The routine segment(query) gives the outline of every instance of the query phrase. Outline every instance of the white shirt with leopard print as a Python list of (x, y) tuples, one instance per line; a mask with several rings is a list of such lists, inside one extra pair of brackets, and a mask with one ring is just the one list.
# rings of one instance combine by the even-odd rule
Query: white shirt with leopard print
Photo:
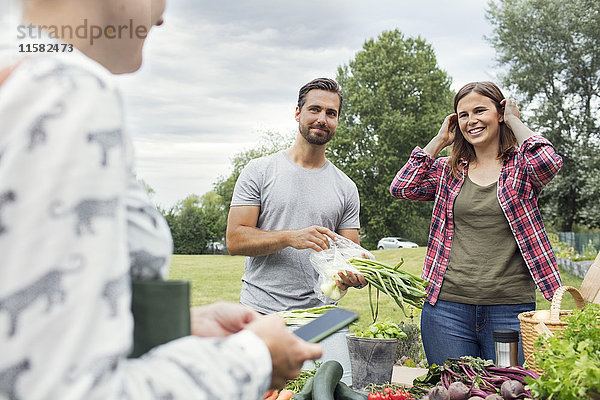
[[(120, 96), (105, 68), (76, 52), (39, 56), (26, 60), (18, 66), (0, 88), (0, 398), (33, 400), (42, 399), (78, 400), (83, 399), (259, 399), (270, 383), (271, 361), (266, 345), (253, 333), (244, 331), (224, 339), (186, 337), (158, 347), (140, 359), (125, 359), (132, 345), (130, 272), (143, 279), (157, 279), (166, 275), (172, 246), (167, 225), (162, 217), (151, 205), (132, 173), (132, 145), (124, 130)], [(155, 266), (150, 269), (138, 268), (142, 264)]]

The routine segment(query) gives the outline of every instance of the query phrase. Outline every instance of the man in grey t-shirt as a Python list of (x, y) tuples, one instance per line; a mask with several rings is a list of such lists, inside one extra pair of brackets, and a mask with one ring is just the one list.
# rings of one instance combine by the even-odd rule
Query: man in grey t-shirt
[[(227, 230), (227, 248), (231, 255), (246, 255), (245, 272), (242, 278), (241, 302), (264, 314), (285, 310), (302, 309), (323, 305), (314, 292), (318, 277), (309, 260), (310, 253), (330, 248), (328, 237), (334, 239), (334, 232), (359, 243), (359, 198), (356, 184), (324, 157), (326, 145), (335, 133), (342, 101), (339, 85), (331, 79), (320, 78), (309, 82), (300, 89), (295, 117), (300, 125), (295, 143), (291, 148), (272, 155), (253, 160), (244, 168), (236, 184), (229, 214)], [(366, 282), (363, 275), (348, 273), (340, 275), (339, 289), (365, 286)], [(328, 358), (328, 339), (323, 342), (324, 359)], [(349, 375), (350, 367), (345, 365), (345, 378)], [(344, 339), (342, 348), (335, 352), (347, 350)], [(330, 358), (348, 357), (347, 355), (334, 355)]]

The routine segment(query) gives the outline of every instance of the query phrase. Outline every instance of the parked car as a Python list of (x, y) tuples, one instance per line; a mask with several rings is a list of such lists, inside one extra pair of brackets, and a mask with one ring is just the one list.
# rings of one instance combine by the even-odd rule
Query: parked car
[(212, 242), (212, 241), (207, 244), (207, 254), (226, 254), (227, 250), (225, 245), (221, 242)]
[(402, 248), (415, 248), (419, 247), (417, 244), (406, 239), (399, 237), (385, 237), (378, 241), (377, 248), (379, 250), (385, 249)]

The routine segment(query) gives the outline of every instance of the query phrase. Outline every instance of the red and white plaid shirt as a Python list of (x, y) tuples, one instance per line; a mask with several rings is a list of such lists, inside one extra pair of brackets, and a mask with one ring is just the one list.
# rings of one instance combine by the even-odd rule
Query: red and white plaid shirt
[[(510, 226), (524, 260), (537, 286), (546, 299), (551, 300), (554, 292), (561, 284), (556, 258), (544, 227), (537, 203), (538, 198), (544, 186), (552, 180), (562, 165), (562, 158), (556, 154), (551, 143), (541, 136), (537, 135), (529, 138), (504, 161), (498, 182), (497, 198)], [(459, 193), (468, 169), (468, 164), (464, 162), (464, 172), (459, 179), (452, 177), (447, 156), (435, 159), (417, 146), (412, 152), (408, 161), (397, 174), (390, 186), (390, 191), (393, 196), (408, 200), (434, 201), (430, 232), (422, 277), (429, 282), (427, 301), (433, 306), (437, 300), (449, 259), (454, 230), (453, 209), (454, 202)]]

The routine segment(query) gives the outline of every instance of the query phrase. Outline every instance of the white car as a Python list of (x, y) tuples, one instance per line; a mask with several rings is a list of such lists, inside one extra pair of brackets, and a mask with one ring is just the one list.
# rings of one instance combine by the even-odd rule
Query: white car
[(403, 238), (399, 237), (385, 237), (380, 240), (377, 245), (378, 250), (386, 249), (403, 248), (418, 248), (419, 246), (415, 243)]
[(224, 254), (226, 251), (226, 246), (221, 242), (212, 242), (212, 241), (207, 244), (207, 253), (210, 254)]

